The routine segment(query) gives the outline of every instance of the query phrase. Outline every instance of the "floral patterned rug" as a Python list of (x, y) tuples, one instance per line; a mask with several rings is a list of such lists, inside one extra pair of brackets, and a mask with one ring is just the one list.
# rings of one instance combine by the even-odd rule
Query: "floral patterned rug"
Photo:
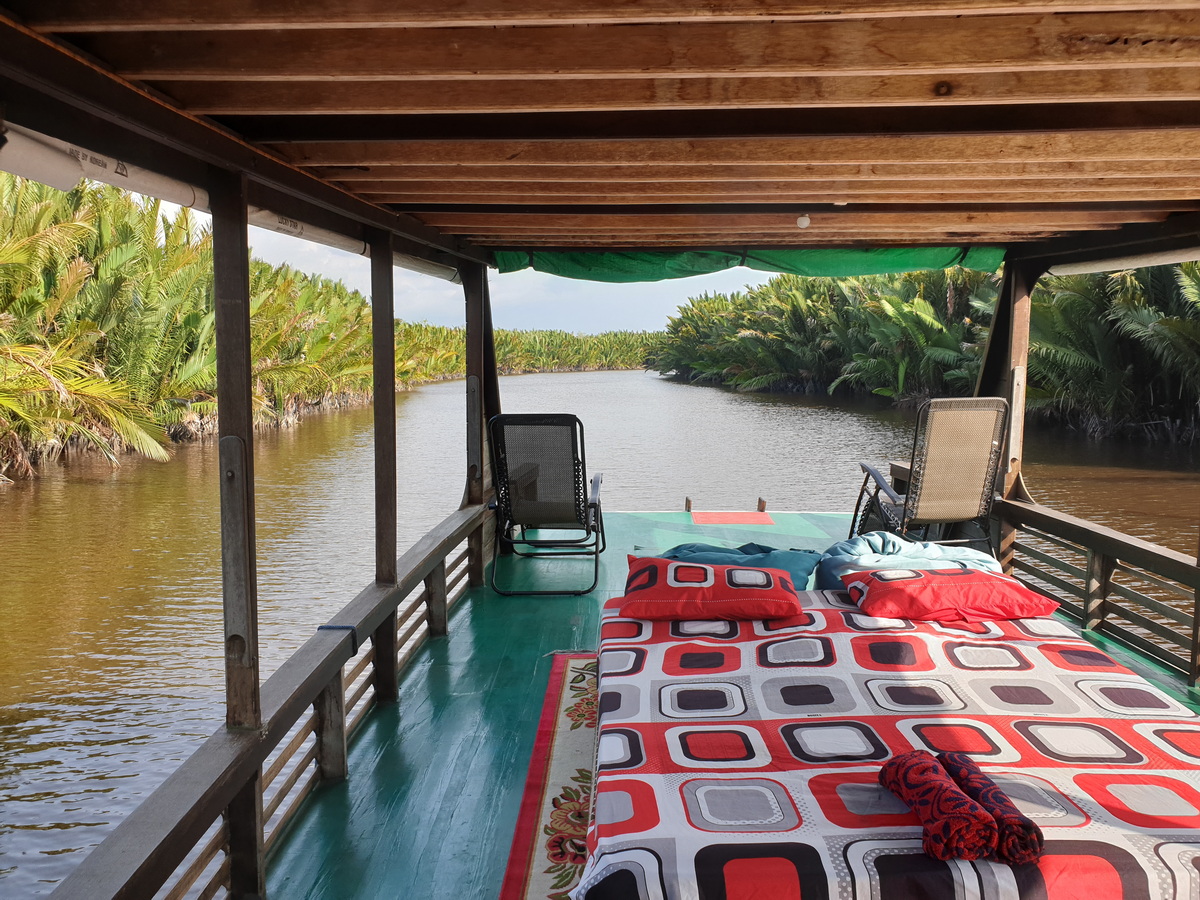
[(595, 654), (562, 653), (555, 656), (500, 900), (566, 900), (568, 892), (576, 885), (586, 859), (586, 832), (591, 802), (597, 708), (597, 663)]

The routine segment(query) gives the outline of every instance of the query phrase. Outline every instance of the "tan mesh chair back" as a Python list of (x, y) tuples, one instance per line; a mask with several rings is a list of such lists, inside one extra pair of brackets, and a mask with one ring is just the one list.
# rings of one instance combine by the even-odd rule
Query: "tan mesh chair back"
[(1002, 455), (1008, 405), (1001, 398), (935, 398), (920, 409), (911, 465), (911, 478), (905, 504), (904, 526), (975, 520), (989, 514)]

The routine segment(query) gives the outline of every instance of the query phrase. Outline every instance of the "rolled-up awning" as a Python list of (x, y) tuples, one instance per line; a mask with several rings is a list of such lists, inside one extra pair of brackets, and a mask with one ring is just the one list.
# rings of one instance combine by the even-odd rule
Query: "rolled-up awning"
[(647, 282), (701, 275), (741, 266), (757, 270), (808, 276), (841, 277), (948, 268), (957, 266), (989, 272), (997, 269), (1003, 260), (1004, 248), (990, 246), (962, 247), (928, 247), (775, 249), (691, 251), (550, 251), (498, 250), (493, 253), (499, 273), (515, 272), (526, 268), (570, 278), (613, 283)]

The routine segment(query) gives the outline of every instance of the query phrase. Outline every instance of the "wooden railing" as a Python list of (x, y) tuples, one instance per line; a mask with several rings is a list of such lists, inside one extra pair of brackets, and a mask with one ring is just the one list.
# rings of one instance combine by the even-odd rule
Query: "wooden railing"
[(994, 505), (993, 514), (1018, 529), (1011, 562), (1015, 574), (1035, 589), (1061, 602), (1064, 612), (1077, 620), (1087, 632), (1097, 633), (1125, 645), (1185, 676), (1193, 687), (1200, 676), (1200, 636), (1197, 632), (1200, 607), (1200, 567), (1194, 558), (1036, 504), (1001, 500)]
[(51, 895), (54, 900), (161, 897), (175, 900), (218, 897), (227, 894), (231, 868), (224, 815), (234, 797), (256, 782), (260, 784), (261, 849), (266, 853), (275, 846), (303, 801), (318, 783), (343, 779), (347, 770), (347, 740), (376, 702), (395, 699), (398, 675), (427, 637), (446, 634), (450, 610), (473, 583), (472, 570), (482, 572), (482, 562), (471, 558), (467, 544), (481, 547), (487, 508), (473, 505), (452, 514), (399, 558), (397, 584), (374, 583), (362, 591), (300, 648), (262, 684), (263, 729), (256, 731), (219, 730), (211, 737), (109, 835)]

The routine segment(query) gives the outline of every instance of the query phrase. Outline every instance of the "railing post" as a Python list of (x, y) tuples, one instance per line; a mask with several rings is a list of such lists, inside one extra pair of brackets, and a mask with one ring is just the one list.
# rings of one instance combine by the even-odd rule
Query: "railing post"
[[(1188, 676), (1188, 687), (1195, 687), (1200, 679), (1200, 584), (1196, 584), (1193, 593), (1193, 623), (1190, 648)], [(1195, 560), (1196, 564), (1200, 567), (1200, 540), (1199, 538)]]
[(447, 577), (445, 559), (441, 559), (424, 580), (425, 588), (427, 592), (428, 616), (429, 627), (431, 636), (440, 636), (448, 633), (448, 606)]
[(1098, 630), (1102, 628), (1107, 615), (1107, 601), (1115, 560), (1103, 553), (1089, 549), (1087, 553), (1087, 565), (1083, 612), (1083, 627), (1087, 630)]
[(343, 781), (348, 775), (347, 743), (344, 680), (340, 669), (337, 676), (331, 680), (319, 694), (313, 704), (315, 719), (315, 752), (316, 760), (323, 781)]
[[(395, 339), (393, 242), (390, 232), (372, 231), (369, 235), (371, 266), (373, 356), (376, 582), (394, 584), (397, 578), (397, 447), (395, 401)], [(392, 702), (398, 699), (397, 634), (397, 619), (394, 611), (376, 628), (371, 637), (374, 652), (372, 678), (377, 702)]]
[(372, 634), (371, 638), (374, 656), (373, 667), (373, 686), (377, 702), (394, 702), (399, 698), (398, 681), (398, 647), (397, 638), (398, 620), (397, 615), (394, 611), (381, 622)]
[[(255, 774), (237, 793), (226, 809), (225, 816), (228, 839), (230, 897), (237, 897), (243, 900), (257, 900), (265, 897), (265, 883), (262, 786), (260, 767)], [(257, 884), (257, 890), (249, 889)]]
[[(232, 729), (258, 729), (262, 726), (258, 656), (253, 445), (253, 425), (247, 185), (245, 176), (214, 169), (210, 172), (209, 189), (213, 234), (214, 295), (219, 429), (223, 608), (224, 612), (226, 690), (226, 726)], [(265, 874), (261, 770), (239, 790), (226, 810), (230, 868), (229, 896), (235, 900), (248, 900), (265, 896)]]

